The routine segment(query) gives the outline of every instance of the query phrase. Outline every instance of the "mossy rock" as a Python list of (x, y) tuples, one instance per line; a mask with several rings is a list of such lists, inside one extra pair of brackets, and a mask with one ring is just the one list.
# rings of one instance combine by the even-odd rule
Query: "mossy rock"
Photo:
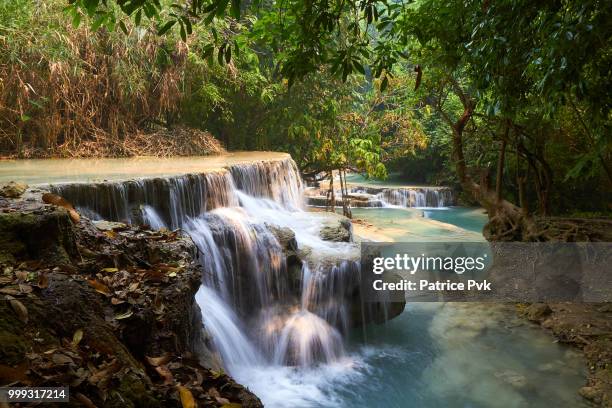
[(0, 304), (0, 362), (5, 365), (13, 366), (22, 362), (26, 353), (31, 349), (31, 344), (24, 335), (25, 324), (19, 320), (7, 301), (3, 300)]
[(69, 263), (71, 257), (78, 255), (73, 230), (73, 225), (68, 213), (64, 208), (44, 207), (32, 212), (14, 212), (0, 213), (0, 263), (12, 263), (19, 259), (43, 259), (48, 262), (63, 264)]

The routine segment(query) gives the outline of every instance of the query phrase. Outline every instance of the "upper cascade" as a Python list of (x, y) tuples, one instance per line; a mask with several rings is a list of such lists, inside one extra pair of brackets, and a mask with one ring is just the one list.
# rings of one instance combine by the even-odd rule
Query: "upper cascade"
[(147, 224), (155, 227), (166, 226), (173, 229), (181, 227), (189, 219), (216, 208), (239, 206), (237, 190), (241, 190), (253, 197), (267, 198), (288, 209), (297, 210), (302, 209), (302, 182), (296, 165), (290, 157), (286, 156), (276, 160), (263, 160), (232, 164), (222, 168), (182, 175), (96, 182), (76, 182), (53, 184), (47, 187), (53, 192), (67, 199), (80, 211), (90, 218), (125, 222), (131, 224)]

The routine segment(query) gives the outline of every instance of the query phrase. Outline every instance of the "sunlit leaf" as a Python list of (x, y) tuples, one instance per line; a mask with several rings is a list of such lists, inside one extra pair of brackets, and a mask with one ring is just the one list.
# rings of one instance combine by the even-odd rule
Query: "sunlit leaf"
[(96, 290), (96, 292), (106, 295), (110, 295), (110, 291), (108, 287), (104, 284), (95, 279), (90, 279), (86, 282)]
[(182, 408), (194, 408), (196, 407), (196, 403), (194, 398), (190, 390), (187, 388), (181, 385), (177, 386), (178, 389), (181, 402)]
[(73, 347), (76, 347), (81, 341), (83, 337), (83, 330), (79, 329), (74, 333), (73, 337), (72, 342)]

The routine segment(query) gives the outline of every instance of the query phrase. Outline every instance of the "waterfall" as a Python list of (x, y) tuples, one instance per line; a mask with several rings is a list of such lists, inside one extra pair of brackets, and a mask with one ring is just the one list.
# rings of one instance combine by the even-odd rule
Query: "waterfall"
[(233, 311), (218, 294), (215, 290), (203, 284), (196, 294), (196, 301), (200, 308), (203, 316), (205, 316), (207, 329), (213, 340), (215, 347), (220, 353), (226, 366), (231, 371), (233, 367), (248, 366), (262, 365), (263, 359), (259, 352), (244, 334), (245, 330), (241, 325), (240, 321)]
[[(48, 186), (51, 191), (67, 199), (78, 209), (94, 213), (103, 219), (124, 222), (130, 224), (144, 224), (143, 216), (151, 216), (151, 209), (155, 210), (161, 220), (172, 229), (180, 228), (185, 220), (217, 207), (236, 205), (235, 189), (231, 175), (227, 170), (208, 173), (159, 178), (149, 178), (137, 180), (101, 182), (97, 183), (69, 183)], [(143, 213), (142, 206), (149, 208), (148, 215)]]
[[(51, 190), (73, 203), (85, 216), (148, 226), (154, 229), (181, 228), (190, 235), (199, 250), (199, 260), (203, 271), (202, 285), (195, 298), (202, 311), (203, 323), (229, 372), (237, 375), (253, 367), (311, 366), (339, 361), (346, 355), (344, 341), (353, 323), (352, 316), (364, 314), (359, 297), (359, 249), (354, 243), (324, 241), (320, 236), (323, 215), (303, 212), (303, 186), (296, 164), (290, 159), (235, 164), (205, 173), (122, 181), (106, 181), (90, 183), (68, 183), (49, 186)], [(293, 234), (297, 247), (311, 255), (295, 264), (288, 265), (286, 250), (278, 239), (279, 231)], [(359, 311), (351, 310), (357, 304)]]
[(350, 190), (351, 194), (357, 194), (370, 195), (369, 202), (373, 203), (372, 207), (383, 206), (390, 206), (416, 208), (439, 207), (444, 207), (453, 205), (454, 199), (451, 188), (429, 187), (391, 188), (355, 187)]
[[(351, 206), (356, 208), (363, 207), (397, 207), (420, 208), (437, 208), (450, 206), (454, 204), (454, 198), (452, 190), (446, 187), (412, 187), (388, 188), (365, 186), (353, 186), (348, 189), (348, 200)], [(315, 189), (309, 189), (307, 192), (307, 201), (310, 206), (325, 207), (328, 205), (328, 200), (321, 190)], [(342, 194), (339, 189), (334, 193), (339, 201)]]
[(245, 164), (235, 165), (230, 168), (233, 178), (237, 188), (247, 194), (254, 197), (266, 197), (288, 209), (293, 210), (301, 209), (303, 205), (303, 193), (302, 195), (303, 184), (296, 165), (293, 160), (281, 160), (283, 161), (265, 162), (260, 162), (252, 164)]
[(166, 224), (152, 206), (148, 205), (144, 205), (142, 208), (142, 217), (145, 225), (148, 225), (151, 229), (158, 230), (163, 228), (167, 228)]
[(167, 226), (173, 229), (181, 227), (185, 221), (215, 208), (239, 206), (236, 191), (240, 190), (253, 197), (266, 198), (288, 209), (299, 210), (303, 207), (302, 184), (297, 167), (292, 159), (234, 164), (218, 170), (204, 173), (123, 181), (107, 181), (91, 183), (72, 183), (58, 184), (47, 186), (51, 191), (67, 199), (77, 208), (89, 214), (96, 214), (99, 218), (135, 224), (143, 223), (142, 206), (148, 206), (156, 211)]
[[(239, 326), (250, 347), (254, 347), (260, 357), (258, 362), (272, 365), (287, 365), (310, 366), (316, 363), (328, 363), (337, 361), (345, 355), (343, 339), (350, 327), (350, 297), (358, 279), (359, 265), (357, 261), (342, 261), (337, 264), (317, 264), (312, 268), (305, 262), (301, 268), (299, 287), (295, 290), (294, 277), (289, 273), (284, 253), (278, 240), (267, 226), (273, 213), (281, 224), (296, 226), (296, 241), (314, 244), (318, 241), (318, 247), (329, 246), (329, 251), (340, 251), (339, 255), (345, 255), (348, 244), (326, 243), (303, 226), (307, 213), (288, 210), (267, 198), (256, 198), (237, 191), (240, 201), (245, 207), (218, 208), (187, 222), (185, 228), (201, 251), (204, 270), (212, 272), (204, 276), (203, 286), (216, 294), (216, 305), (224, 303), (223, 319), (208, 319), (203, 305), (204, 324), (213, 334), (223, 337)], [(230, 348), (218, 348), (224, 360), (235, 361)], [(260, 213), (260, 217), (253, 217), (252, 212)]]

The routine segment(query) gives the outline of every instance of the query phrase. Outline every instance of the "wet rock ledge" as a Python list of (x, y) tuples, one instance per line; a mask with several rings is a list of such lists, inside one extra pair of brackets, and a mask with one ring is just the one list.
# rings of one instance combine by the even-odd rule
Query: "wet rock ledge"
[(208, 350), (198, 308), (194, 303), (194, 295), (200, 284), (200, 271), (194, 263), (196, 248), (191, 239), (178, 232), (160, 232), (128, 227), (119, 223), (94, 223), (63, 207), (42, 203), (42, 192), (28, 190), (22, 196), (20, 191), (0, 196), (0, 385), (70, 386), (71, 406), (102, 407), (177, 407), (184, 406), (239, 407), (261, 407), (258, 397), (219, 370), (212, 369), (215, 356), (212, 352), (197, 353), (198, 359), (194, 351)]

